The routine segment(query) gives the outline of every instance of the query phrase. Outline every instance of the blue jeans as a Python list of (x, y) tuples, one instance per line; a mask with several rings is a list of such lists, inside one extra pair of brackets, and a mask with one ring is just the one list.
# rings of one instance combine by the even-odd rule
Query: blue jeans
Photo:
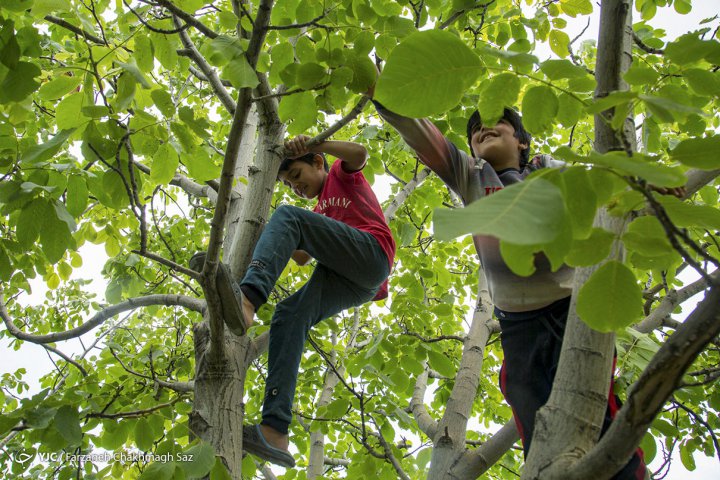
[(240, 285), (257, 291), (262, 302), (267, 299), (278, 278), (295, 250), (303, 250), (317, 260), (317, 265), (308, 282), (292, 295), (277, 304), (271, 323), (268, 358), (268, 371), (262, 423), (286, 434), (292, 417), (291, 409), (295, 391), (300, 362), (310, 328), (320, 321), (344, 310), (371, 301), (389, 274), (389, 263), (386, 255), (372, 235), (325, 216), (300, 208), (284, 205), (276, 209), (257, 243), (250, 266)]

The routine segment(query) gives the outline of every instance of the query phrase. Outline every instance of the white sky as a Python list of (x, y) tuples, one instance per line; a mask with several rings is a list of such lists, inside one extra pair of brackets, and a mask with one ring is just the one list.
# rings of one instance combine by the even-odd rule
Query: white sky
[[(17, 351), (12, 350), (8, 339), (0, 339), (0, 374), (13, 373), (20, 368), (25, 368), (27, 372), (23, 379), (30, 387), (30, 391), (23, 395), (29, 396), (40, 390), (38, 380), (54, 368), (44, 349), (37, 345), (26, 343)], [(656, 27), (664, 28), (667, 32), (667, 38), (674, 38), (690, 30), (700, 28), (699, 21), (716, 16), (720, 10), (720, 0), (694, 0), (692, 12), (685, 16), (678, 15), (672, 8), (661, 8), (657, 16), (648, 23)], [(104, 301), (106, 284), (102, 279), (100, 272), (107, 258), (103, 247), (90, 244), (86, 244), (82, 249), (83, 267), (73, 271), (72, 279), (90, 278), (94, 281), (88, 286), (89, 290), (97, 294), (97, 300)], [(720, 463), (717, 457), (707, 457), (695, 454), (697, 469), (692, 472), (686, 471), (676, 453), (670, 473), (665, 478), (669, 480), (705, 480), (713, 478), (720, 479)], [(43, 302), (47, 288), (42, 280), (31, 281), (33, 294), (21, 297), (22, 304), (38, 304)], [(68, 355), (77, 355), (83, 351), (80, 341), (74, 340), (59, 343), (56, 347)], [(576, 21), (569, 19), (569, 25), (565, 30), (572, 39), (583, 30), (586, 20)], [(581, 39), (597, 39), (598, 20), (597, 14)], [(382, 185), (378, 182), (373, 186), (382, 202), (390, 195), (389, 185)], [(693, 308), (695, 304), (703, 295), (698, 295), (683, 306), (683, 312), (675, 317), (682, 320)], [(541, 47), (534, 52), (542, 61), (552, 56), (550, 49)], [(91, 344), (95, 337), (94, 330), (83, 337), (86, 346)], [(657, 458), (651, 465), (651, 469), (657, 469), (662, 462), (659, 448)], [(633, 12), (635, 21), (639, 20), (639, 13)], [(717, 21), (710, 24), (713, 28), (717, 27)]]

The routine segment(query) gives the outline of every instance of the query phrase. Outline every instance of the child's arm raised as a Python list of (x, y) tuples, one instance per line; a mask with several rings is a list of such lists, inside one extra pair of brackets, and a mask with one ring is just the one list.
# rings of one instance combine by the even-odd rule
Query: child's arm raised
[(360, 144), (354, 142), (329, 140), (310, 147), (305, 146), (311, 137), (304, 135), (299, 135), (285, 143), (285, 147), (290, 151), (292, 157), (300, 156), (309, 153), (322, 153), (329, 154), (343, 161), (343, 169), (347, 172), (359, 171), (364, 167), (368, 156), (367, 150)]

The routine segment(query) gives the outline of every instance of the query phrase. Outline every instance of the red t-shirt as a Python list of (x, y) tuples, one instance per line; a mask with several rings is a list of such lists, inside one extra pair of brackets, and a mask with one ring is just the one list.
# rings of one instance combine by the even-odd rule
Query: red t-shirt
[[(327, 176), (322, 190), (318, 198), (318, 202), (313, 211), (342, 222), (357, 229), (371, 234), (377, 241), (387, 257), (390, 268), (392, 268), (396, 246), (390, 230), (386, 222), (378, 200), (361, 171), (348, 173), (341, 166), (343, 160), (338, 160), (331, 167)], [(374, 300), (385, 299), (388, 295), (388, 281), (385, 280)]]

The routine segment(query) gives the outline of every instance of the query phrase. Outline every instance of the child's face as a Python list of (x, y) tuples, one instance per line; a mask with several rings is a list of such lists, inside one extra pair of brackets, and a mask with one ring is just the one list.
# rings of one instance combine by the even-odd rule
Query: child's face
[(287, 170), (279, 172), (278, 178), (286, 185), (291, 188), (296, 195), (303, 198), (310, 199), (317, 197), (321, 192), (327, 173), (324, 169), (322, 156), (316, 155), (313, 159), (312, 165), (300, 160), (292, 162)]
[(520, 160), (520, 152), (528, 146), (521, 143), (515, 136), (515, 130), (512, 125), (505, 120), (500, 120), (495, 126), (490, 127), (479, 124), (473, 127), (471, 135), (471, 144), (474, 152), (477, 157), (482, 158), (489, 162), (495, 169), (508, 168), (519, 168)]

